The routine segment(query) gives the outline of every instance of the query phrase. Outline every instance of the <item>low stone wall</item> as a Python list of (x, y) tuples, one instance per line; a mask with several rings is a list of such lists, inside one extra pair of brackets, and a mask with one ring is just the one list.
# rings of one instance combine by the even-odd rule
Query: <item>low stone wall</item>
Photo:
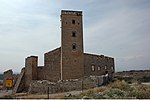
[(106, 76), (100, 77), (102, 76), (91, 76), (89, 77), (85, 77), (82, 79), (66, 80), (64, 80), (56, 82), (52, 82), (45, 80), (39, 81), (41, 80), (33, 80), (30, 85), (28, 92), (30, 94), (46, 94), (48, 93), (48, 89), (49, 87), (49, 92), (50, 94), (54, 93), (58, 93), (71, 91), (76, 90), (88, 89), (96, 87), (103, 84), (104, 80), (103, 82), (103, 78)]

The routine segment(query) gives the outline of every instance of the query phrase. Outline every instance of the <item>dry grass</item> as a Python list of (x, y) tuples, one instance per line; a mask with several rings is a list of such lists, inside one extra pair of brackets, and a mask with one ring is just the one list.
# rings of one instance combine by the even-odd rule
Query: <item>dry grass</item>
[(88, 90), (87, 92), (84, 92), (80, 94), (80, 97), (83, 98), (84, 96), (95, 99), (150, 99), (150, 85), (136, 84), (134, 86), (130, 86), (129, 84), (124, 81), (120, 81), (118, 80), (106, 86), (96, 88)]

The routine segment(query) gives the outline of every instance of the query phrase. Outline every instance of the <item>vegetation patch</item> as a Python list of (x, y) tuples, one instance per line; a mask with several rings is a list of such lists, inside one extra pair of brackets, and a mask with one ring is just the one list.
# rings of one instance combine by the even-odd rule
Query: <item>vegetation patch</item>
[[(81, 93), (80, 95), (68, 97), (69, 98), (75, 98), (73, 99), (77, 98), (90, 99), (150, 99), (150, 85), (139, 84), (129, 85), (127, 82), (123, 81), (125, 80), (121, 81), (118, 80), (110, 84), (105, 86), (99, 87), (92, 89), (86, 91)], [(65, 99), (67, 98), (66, 96)]]

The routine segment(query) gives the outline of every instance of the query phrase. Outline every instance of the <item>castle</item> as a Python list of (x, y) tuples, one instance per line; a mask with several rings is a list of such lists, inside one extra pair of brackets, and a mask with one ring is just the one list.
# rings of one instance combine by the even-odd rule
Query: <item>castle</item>
[(62, 10), (61, 13), (61, 47), (58, 48), (48, 52), (44, 54), (44, 66), (38, 66), (38, 57), (36, 56), (31, 56), (26, 58), (25, 61), (25, 66), (20, 74), (16, 83), (15, 89), (21, 87), (28, 88), (32, 80), (48, 80), (54, 82), (61, 80), (78, 79), (83, 77), (92, 75), (95, 76), (108, 75), (109, 80), (113, 80), (114, 76), (115, 69), (114, 64), (114, 58), (103, 56), (105, 55), (99, 55), (84, 53), (83, 38), (83, 30), (82, 15), (82, 11), (74, 11)]

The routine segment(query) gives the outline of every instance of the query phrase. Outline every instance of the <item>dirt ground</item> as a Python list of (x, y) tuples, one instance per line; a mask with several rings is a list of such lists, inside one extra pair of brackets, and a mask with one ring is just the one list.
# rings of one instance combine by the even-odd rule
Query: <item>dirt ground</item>
[(0, 90), (0, 97), (3, 97), (7, 95), (11, 95), (12, 94), (12, 90)]
[[(15, 98), (20, 99), (27, 99), (25, 98), (30, 99), (47, 99), (48, 98), (48, 94), (41, 95), (39, 94), (32, 94), (22, 93), (18, 93), (14, 95)], [(60, 98), (65, 96), (74, 95), (78, 95), (83, 91), (72, 91), (68, 92), (61, 93), (53, 94), (49, 94), (49, 98)]]

